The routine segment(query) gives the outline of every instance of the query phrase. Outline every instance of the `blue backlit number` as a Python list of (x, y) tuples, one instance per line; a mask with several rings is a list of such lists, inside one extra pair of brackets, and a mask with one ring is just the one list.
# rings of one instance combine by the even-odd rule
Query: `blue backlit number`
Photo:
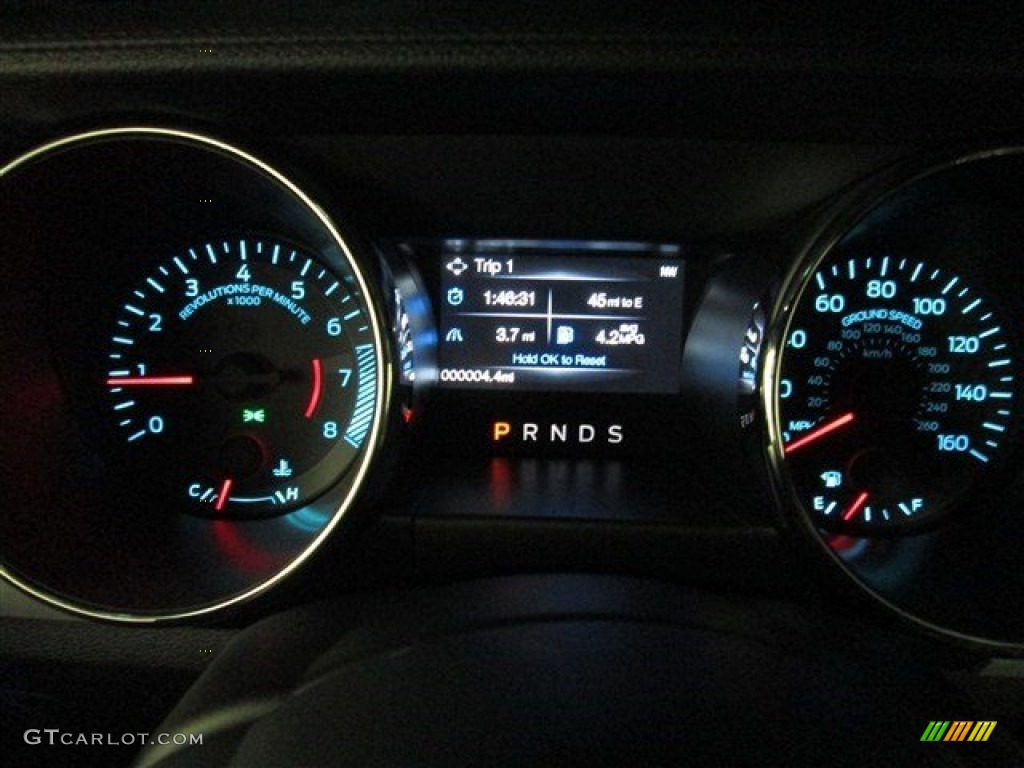
[(918, 315), (928, 315), (937, 316), (942, 315), (946, 312), (947, 306), (946, 300), (940, 297), (935, 298), (925, 297), (913, 298), (914, 313)]
[(236, 274), (236, 279), (237, 279), (243, 282), (248, 283), (251, 278), (251, 274), (246, 264), (242, 264), (240, 268)]
[(789, 345), (795, 349), (801, 349), (805, 347), (807, 342), (807, 335), (805, 331), (801, 329), (794, 329), (790, 335), (789, 341)]
[(845, 306), (845, 297), (841, 294), (836, 294), (832, 295), (826, 294), (821, 294), (815, 298), (815, 308), (818, 312), (825, 313), (837, 313), (842, 312)]
[(792, 396), (793, 386), (791, 379), (783, 379), (780, 381), (779, 394), (780, 399), (787, 399)]
[(153, 434), (158, 434), (162, 432), (164, 428), (164, 422), (161, 416), (152, 416), (148, 422), (149, 431)]
[(345, 389), (348, 385), (353, 372), (351, 368), (341, 368), (337, 370), (341, 376), (341, 387)]
[(974, 402), (981, 402), (986, 400), (988, 395), (988, 391), (986, 386), (981, 384), (955, 384), (956, 394), (956, 399), (959, 400)]
[(194, 278), (189, 278), (185, 280), (186, 286), (185, 296), (190, 298), (198, 295), (199, 291), (199, 280)]
[(332, 317), (327, 321), (326, 328), (328, 335), (338, 337), (342, 331), (342, 327), (340, 319), (336, 317)]
[(868, 281), (866, 288), (866, 294), (868, 298), (877, 298), (890, 299), (896, 296), (897, 290), (897, 285), (895, 281), (891, 280), (879, 280), (876, 279)]
[(338, 427), (337, 422), (331, 421), (326, 421), (323, 425), (323, 437), (326, 439), (336, 439), (338, 434)]
[(949, 351), (958, 354), (974, 354), (978, 352), (980, 348), (980, 339), (976, 336), (948, 336), (949, 346)]
[(291, 288), (291, 298), (295, 300), (300, 300), (305, 297), (304, 281), (300, 280), (292, 281)]
[(970, 446), (970, 440), (969, 435), (937, 434), (938, 450), (942, 452), (967, 452)]
[(162, 315), (155, 313), (149, 315), (149, 319), (150, 323), (149, 327), (149, 331), (154, 332), (158, 332), (162, 331)]

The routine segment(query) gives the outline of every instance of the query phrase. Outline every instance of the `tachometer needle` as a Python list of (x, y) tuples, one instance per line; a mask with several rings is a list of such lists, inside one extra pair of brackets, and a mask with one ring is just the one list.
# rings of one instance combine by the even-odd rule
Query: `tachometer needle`
[(184, 375), (182, 376), (150, 376), (128, 377), (115, 377), (107, 379), (107, 386), (188, 386), (194, 384), (195, 378), (190, 375)]
[(784, 447), (784, 453), (789, 454), (807, 445), (812, 443), (854, 421), (856, 415), (852, 412), (849, 412), (815, 429), (809, 433), (790, 443)]
[(847, 522), (851, 521), (863, 507), (869, 499), (869, 493), (865, 491), (860, 494), (843, 514), (843, 520)]
[(215, 506), (215, 511), (222, 511), (229, 498), (233, 482), (231, 478), (226, 478), (224, 481), (217, 498)]

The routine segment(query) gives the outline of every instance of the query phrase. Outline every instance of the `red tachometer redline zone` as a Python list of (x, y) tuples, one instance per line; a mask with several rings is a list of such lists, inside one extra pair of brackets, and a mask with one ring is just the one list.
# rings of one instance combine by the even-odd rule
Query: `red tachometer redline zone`
[(310, 419), (313, 415), (320, 401), (322, 394), (322, 365), (319, 359), (312, 359), (313, 383), (310, 399), (304, 415), (305, 419)]

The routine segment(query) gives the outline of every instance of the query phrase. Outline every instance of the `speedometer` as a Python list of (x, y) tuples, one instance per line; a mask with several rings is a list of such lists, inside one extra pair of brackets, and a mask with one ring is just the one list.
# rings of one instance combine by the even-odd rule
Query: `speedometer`
[(909, 530), (935, 520), (952, 509), (986, 471), (998, 463), (1006, 447), (1013, 417), (1015, 359), (1010, 327), (994, 303), (958, 272), (915, 255), (893, 252), (852, 253), (836, 249), (803, 274), (804, 283), (792, 309), (777, 360), (775, 399), (778, 449), (786, 465), (797, 499), (823, 528), (861, 532)]

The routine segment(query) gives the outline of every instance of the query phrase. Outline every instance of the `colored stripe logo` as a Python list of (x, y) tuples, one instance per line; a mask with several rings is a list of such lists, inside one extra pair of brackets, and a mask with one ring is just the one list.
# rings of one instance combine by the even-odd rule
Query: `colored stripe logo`
[(988, 741), (998, 721), (930, 721), (919, 741), (933, 742), (940, 741), (952, 742), (975, 741)]

